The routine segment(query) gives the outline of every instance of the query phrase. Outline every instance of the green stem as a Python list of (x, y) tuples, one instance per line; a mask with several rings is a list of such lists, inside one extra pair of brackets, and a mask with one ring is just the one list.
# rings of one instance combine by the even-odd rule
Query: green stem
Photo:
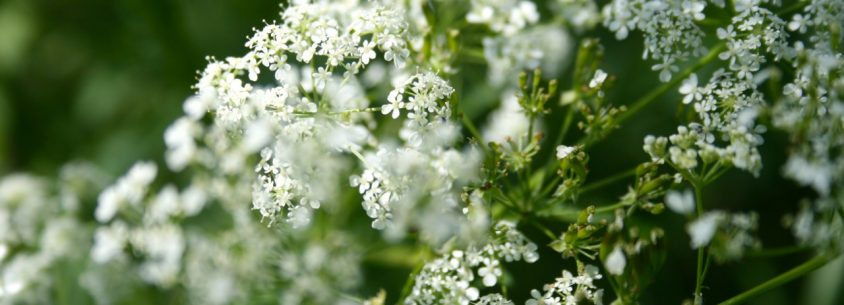
[(574, 105), (568, 105), (569, 108), (565, 116), (562, 129), (555, 140), (554, 144), (551, 148), (555, 148), (560, 145), (563, 141), (569, 130), (574, 117), (575, 112), (574, 109)]
[(627, 111), (621, 113), (617, 119), (616, 123), (620, 125), (625, 121), (629, 119), (634, 115), (653, 102), (659, 97), (666, 92), (677, 85), (684, 80), (691, 74), (707, 65), (710, 62), (717, 58), (719, 53), (725, 48), (725, 42), (721, 42), (713, 47), (707, 55), (700, 59), (697, 63), (674, 76), (670, 81), (655, 89), (639, 99), (629, 106)]
[[(695, 293), (694, 291), (695, 304), (698, 305), (702, 304), (702, 298), (701, 293), (703, 281), (705, 276), (704, 273), (704, 260), (706, 247), (702, 246), (698, 248), (697, 259), (696, 278)], [(698, 184), (694, 184), (696, 209), (697, 216), (700, 217), (703, 213), (702, 188)]]
[(467, 128), (474, 138), (475, 137), (477, 140), (479, 145), (485, 153), (487, 151), (487, 147), (482, 136), (474, 124), (469, 117), (464, 114), (466, 113), (461, 113), (460, 115), (464, 126)]
[(740, 304), (762, 293), (791, 281), (819, 268), (825, 265), (837, 256), (824, 255), (820, 255), (782, 274), (759, 285), (727, 300), (718, 304), (721, 305), (733, 305)]
[(636, 167), (625, 171), (592, 183), (582, 186), (579, 191), (582, 194), (614, 183), (636, 174)]
[(396, 305), (403, 304), (404, 299), (409, 296), (414, 284), (414, 281), (416, 277), (421, 271), (425, 265), (428, 259), (422, 259), (419, 263), (409, 275), (405, 283), (404, 284)]
[(726, 0), (725, 3), (726, 8), (730, 15), (731, 16), (735, 16), (736, 14), (735, 6), (733, 0)]
[(767, 249), (763, 249), (755, 251), (750, 252), (745, 255), (747, 257), (759, 258), (784, 256), (797, 253), (803, 252), (809, 250), (809, 248), (801, 246), (789, 246), (787, 247), (775, 248)]
[(787, 15), (789, 15), (800, 10), (801, 10), (808, 5), (810, 1), (799, 1), (788, 7), (784, 9), (783, 9), (778, 12), (777, 13), (778, 16), (783, 17)]
[(627, 205), (625, 202), (620, 202), (607, 206), (599, 207), (594, 210), (594, 214), (599, 214), (613, 211), (617, 209), (618, 208), (623, 207)]
[(562, 177), (558, 175), (555, 175), (555, 178), (543, 189), (541, 191), (538, 197), (536, 198), (545, 198), (551, 194), (551, 192), (555, 190)]

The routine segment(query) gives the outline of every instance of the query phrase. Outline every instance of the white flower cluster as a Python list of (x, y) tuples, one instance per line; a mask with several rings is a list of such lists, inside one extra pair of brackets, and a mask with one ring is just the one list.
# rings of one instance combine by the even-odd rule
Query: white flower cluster
[[(506, 90), (501, 96), (501, 102), (498, 108), (493, 111), (489, 116), (488, 121), (482, 129), (483, 140), (504, 143), (509, 139), (518, 141), (528, 133), (530, 123), (529, 119), (520, 106), (515, 91), (511, 90)], [(534, 120), (535, 129), (541, 129), (541, 120)]]
[(494, 32), (509, 36), (513, 35), (530, 25), (537, 23), (540, 17), (536, 5), (532, 1), (524, 0), (471, 0), (471, 8), (466, 17), (467, 22), (487, 25)]
[(487, 296), (481, 298), (479, 289), (471, 285), (477, 276), (485, 287), (495, 286), (502, 275), (501, 261), (510, 262), (523, 260), (529, 263), (538, 261), (537, 246), (525, 238), (521, 233), (517, 231), (513, 223), (501, 222), (495, 226), (492, 238), (489, 243), (478, 249), (471, 247), (467, 251), (455, 250), (441, 257), (426, 263), (414, 280), (414, 286), (404, 302), (407, 305), (456, 304), (470, 304), (470, 302), (481, 302), (475, 304), (513, 304), (496, 296)]
[[(399, 117), (402, 109), (406, 110), (408, 119), (419, 126), (424, 126), (448, 119), (451, 113), (447, 100), (455, 90), (444, 80), (432, 72), (424, 72), (415, 74), (402, 81), (389, 93), (388, 100), (388, 104), (382, 105), (381, 110), (382, 114), (387, 115), (391, 115), (394, 119)], [(405, 96), (407, 96), (407, 100), (405, 103)]]
[(752, 6), (733, 17), (733, 23), (725, 28), (718, 28), (717, 33), (718, 38), (726, 43), (726, 50), (718, 55), (721, 60), (729, 60), (729, 69), (735, 72), (739, 80), (751, 80), (762, 64), (766, 62), (765, 53), (773, 54), (775, 60), (793, 58), (793, 51), (788, 45), (787, 40), (788, 36), (785, 30), (786, 23), (775, 14), (764, 8)]
[[(50, 211), (54, 209), (47, 206), (49, 202), (45, 193), (45, 181), (35, 177), (24, 174), (16, 174), (5, 177), (0, 183), (0, 301), (7, 298), (11, 300), (30, 300), (36, 303), (39, 299), (37, 289), (30, 288), (45, 280), (40, 275), (48, 268), (52, 260), (47, 248), (25, 254), (12, 252), (19, 248), (32, 247), (37, 249), (41, 247), (40, 243), (46, 242), (46, 238), (40, 235), (48, 233), (43, 228), (49, 214), (42, 211)], [(57, 224), (54, 220), (48, 223)]]
[[(693, 169), (698, 166), (698, 156), (706, 164), (712, 164), (719, 161), (758, 175), (762, 165), (757, 147), (764, 143), (761, 135), (767, 129), (763, 126), (755, 123), (760, 108), (765, 106), (763, 95), (757, 90), (754, 75), (759, 69), (759, 65), (764, 62), (764, 54), (769, 51), (778, 58), (783, 57), (790, 58), (788, 48), (785, 44), (785, 35), (782, 31), (782, 21), (768, 11), (760, 8), (754, 8), (743, 11), (740, 15), (748, 18), (742, 19), (737, 17), (732, 20), (743, 33), (737, 36), (732, 25), (718, 30), (718, 36), (726, 42), (727, 50), (719, 54), (720, 59), (729, 61), (730, 73), (720, 69), (714, 73), (706, 85), (699, 87), (697, 75), (693, 74), (683, 82), (678, 91), (684, 95), (683, 104), (693, 104), (694, 110), (698, 115), (699, 123), (692, 123), (687, 126), (680, 126), (677, 133), (669, 138), (672, 144), (668, 151), (671, 163), (682, 169)], [(666, 139), (650, 137), (645, 138), (645, 149), (655, 162), (663, 157)], [(726, 144), (722, 149), (715, 140), (720, 140)]]
[[(548, 76), (554, 77), (564, 68), (571, 49), (572, 39), (568, 33), (560, 27), (542, 25), (525, 29), (511, 36), (490, 36), (483, 39), (484, 54), (489, 70), (488, 77), (491, 84), (500, 85), (510, 83), (515, 84), (513, 75), (517, 75), (521, 71), (535, 69), (541, 67)], [(537, 45), (535, 41), (543, 41), (547, 43)]]
[(287, 285), (279, 300), (279, 304), (355, 304), (339, 300), (335, 293), (326, 293), (333, 290), (345, 291), (358, 287), (362, 279), (361, 260), (361, 253), (351, 241), (352, 239), (341, 232), (333, 232), (334, 235), (322, 240), (299, 242), (295, 243), (300, 246), (296, 251), (286, 251), (278, 258), (280, 280)]
[[(404, 66), (409, 53), (406, 25), (400, 12), (369, 2), (348, 1), (343, 3), (298, 3), (283, 10), (281, 24), (272, 23), (257, 31), (246, 44), (250, 51), (242, 57), (230, 57), (223, 61), (212, 61), (201, 74), (196, 95), (185, 102), (186, 115), (175, 122), (167, 131), (165, 138), (168, 147), (167, 160), (171, 169), (180, 170), (191, 164), (214, 175), (227, 175), (233, 182), (251, 187), (253, 208), (272, 224), (281, 219), (296, 226), (307, 225), (313, 211), (332, 199), (337, 192), (336, 181), (349, 166), (348, 157), (341, 152), (358, 148), (372, 137), (363, 121), (369, 117), (368, 101), (357, 76), (365, 68), (376, 61), (380, 51), (384, 60), (394, 62), (397, 67)], [(416, 90), (428, 89), (424, 100), (420, 95), (408, 105), (418, 114), (428, 113), (431, 104), (451, 92), (433, 91), (428, 88), (412, 87)], [(273, 73), (272, 87), (259, 80), (262, 70)], [(260, 157), (252, 175), (248, 174), (253, 158), (260, 151)], [(212, 120), (206, 120), (207, 113), (212, 114)]]
[(552, 9), (556, 10), (565, 22), (578, 33), (591, 29), (601, 22), (602, 18), (601, 14), (598, 10), (598, 7), (594, 0), (557, 0), (552, 7)]
[(759, 248), (761, 245), (760, 241), (751, 234), (757, 229), (758, 216), (754, 213), (729, 213), (718, 210), (707, 212), (688, 224), (687, 231), (691, 237), (691, 247), (695, 249), (709, 245), (708, 249), (713, 256), (720, 261), (735, 260), (741, 258), (747, 249)]
[(368, 216), (373, 218), (372, 227), (379, 230), (386, 229), (388, 236), (401, 237), (408, 228), (420, 229), (423, 238), (436, 244), (443, 241), (457, 232), (470, 228), (460, 226), (466, 221), (459, 192), (463, 185), (475, 179), (480, 157), (477, 151), (471, 150), (464, 152), (454, 149), (438, 148), (430, 151), (418, 150), (411, 147), (390, 149), (381, 149), (364, 157), (366, 168), (360, 176), (351, 176), (351, 185), (357, 187), (363, 198), (362, 205)]
[[(152, 163), (139, 163), (114, 186), (108, 188), (141, 194), (133, 205), (121, 204), (112, 218), (98, 227), (93, 234), (94, 244), (90, 251), (91, 264), (82, 276), (81, 283), (100, 304), (112, 303), (128, 296), (125, 290), (147, 284), (155, 285), (166, 291), (183, 291), (191, 304), (225, 304), (242, 303), (257, 298), (252, 294), (269, 295), (276, 294), (279, 287), (284, 288), (283, 300), (291, 303), (312, 302), (328, 304), (337, 297), (336, 291), (344, 291), (356, 287), (360, 274), (359, 254), (338, 231), (333, 231), (334, 237), (316, 240), (312, 231), (299, 230), (279, 232), (262, 226), (252, 215), (249, 206), (241, 204), (251, 196), (242, 183), (233, 183), (211, 176), (197, 175), (188, 188), (180, 192), (174, 186), (166, 186), (156, 193), (149, 192), (148, 186), (134, 184), (135, 189), (120, 187), (131, 177), (139, 176), (136, 171), (156, 172)], [(214, 219), (215, 224), (202, 223), (208, 219)], [(129, 274), (121, 278), (115, 278), (115, 274)], [(278, 283), (274, 286), (266, 286), (268, 282)], [(213, 201), (219, 205), (207, 205)]]
[(474, 305), (514, 305), (514, 302), (497, 293), (492, 293), (494, 294), (489, 294), (479, 298), (476, 302), (472, 303)]
[(703, 12), (706, 6), (706, 1), (688, 0), (660, 0), (656, 1), (638, 0), (614, 0), (603, 8), (604, 24), (611, 31), (615, 32), (617, 39), (624, 39), (628, 36), (629, 32), (637, 29), (643, 31), (645, 50), (643, 54), (643, 59), (652, 59), (660, 62), (651, 67), (655, 71), (659, 71), (660, 80), (666, 82), (670, 80), (673, 73), (678, 71), (678, 64), (691, 58), (701, 56), (707, 51), (703, 43), (704, 33), (694, 22), (705, 18)]
[(795, 44), (796, 54), (794, 79), (784, 85), (782, 96), (773, 108), (773, 125), (787, 132), (795, 144), (783, 169), (783, 174), (802, 185), (811, 187), (819, 195), (811, 202), (806, 202), (794, 220), (792, 229), (800, 242), (825, 251), (840, 252), (844, 247), (844, 220), (839, 213), (844, 207), (844, 153), (844, 86), (844, 80), (841, 76), (844, 71), (844, 59), (831, 43), (841, 40), (841, 31), (836, 33), (830, 29), (839, 28), (844, 17), (844, 2), (816, 0), (809, 3), (804, 9), (802, 14), (796, 14), (788, 26), (789, 30), (800, 33), (812, 28), (808, 43), (799, 42)]
[(141, 277), (147, 282), (164, 287), (169, 287), (175, 283), (180, 272), (182, 258), (186, 244), (183, 230), (173, 220), (179, 217), (192, 216), (200, 212), (205, 203), (205, 195), (201, 190), (193, 188), (180, 192), (173, 186), (166, 187), (153, 197), (148, 195), (149, 186), (156, 176), (157, 168), (153, 162), (139, 162), (134, 165), (125, 176), (118, 179), (117, 183), (107, 188), (100, 194), (95, 214), (99, 222), (103, 224), (94, 234), (94, 244), (91, 250), (91, 258), (95, 263), (102, 264), (114, 261), (121, 262), (127, 259), (125, 249), (130, 247), (143, 257), (139, 270)]
[(588, 304), (603, 305), (603, 289), (598, 289), (593, 282), (602, 278), (597, 267), (590, 265), (586, 265), (581, 273), (575, 276), (567, 270), (562, 270), (562, 276), (558, 278), (554, 282), (545, 285), (542, 292), (535, 290), (530, 291), (532, 298), (525, 303), (527, 305), (563, 305)]
[(0, 304), (49, 304), (56, 300), (52, 292), (57, 284), (51, 277), (52, 271), (64, 264), (83, 262), (90, 244), (90, 231), (79, 219), (78, 213), (82, 206), (78, 204), (82, 197), (91, 196), (105, 178), (103, 174), (91, 165), (80, 163), (72, 163), (62, 167), (58, 182), (22, 173), (5, 176), (0, 182)]
[(795, 32), (806, 33), (809, 28), (813, 30), (808, 40), (813, 44), (815, 49), (827, 52), (834, 50), (832, 45), (834, 41), (842, 39), (840, 30), (836, 33), (835, 29), (844, 17), (844, 3), (834, 0), (811, 0), (801, 13), (793, 15), (792, 19), (788, 24), (788, 29)]
[[(301, 4), (292, 6), (282, 12), (281, 16), (284, 23), (280, 25), (272, 24), (257, 32), (245, 45), (253, 50), (249, 58), (274, 71), (286, 65), (286, 54), (294, 54), (297, 61), (308, 63), (316, 56), (324, 56), (326, 60), (324, 70), (330, 71), (336, 67), (342, 66), (353, 73), (376, 58), (376, 49), (383, 51), (385, 60), (394, 61), (397, 66), (403, 66), (409, 53), (404, 37), (407, 26), (402, 15), (397, 11), (378, 6), (370, 8), (353, 1), (348, 1), (344, 4), (330, 3)], [(250, 79), (254, 81), (257, 77), (257, 71), (250, 71)]]
[(95, 212), (96, 219), (101, 222), (107, 222), (114, 218), (118, 211), (126, 205), (137, 207), (145, 196), (157, 173), (157, 168), (155, 164), (151, 162), (139, 162), (134, 165), (125, 176), (121, 177), (114, 185), (106, 189), (99, 195), (97, 208)]
[[(566, 31), (557, 26), (532, 26), (540, 20), (540, 15), (534, 2), (525, 0), (472, 0), (470, 10), (466, 16), (467, 21), (471, 23), (488, 25), (493, 34), (483, 38), (483, 54), (489, 69), (488, 78), (492, 84), (501, 85), (511, 81), (515, 78), (507, 76), (514, 75), (525, 69), (534, 69), (542, 66), (547, 75), (555, 76), (563, 67), (571, 46), (571, 39)], [(547, 43), (536, 45), (535, 41), (543, 41)]]

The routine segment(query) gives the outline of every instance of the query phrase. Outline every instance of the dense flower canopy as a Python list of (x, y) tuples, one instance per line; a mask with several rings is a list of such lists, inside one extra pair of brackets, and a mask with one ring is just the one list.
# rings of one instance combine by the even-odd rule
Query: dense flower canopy
[[(664, 264), (670, 237), (697, 255), (695, 284), (686, 297), (691, 304), (714, 304), (703, 289), (709, 265), (738, 261), (765, 248), (759, 235), (760, 213), (705, 205), (703, 190), (731, 170), (759, 178), (767, 167), (813, 192), (792, 209), (796, 214), (782, 215), (798, 246), (818, 253), (800, 272), (807, 272), (844, 253), (844, 59), (841, 52), (844, 1), (816, 0), (787, 3), (759, 0), (626, 0), (298, 1), (282, 4), (279, 20), (266, 22), (246, 40), (244, 54), (217, 59), (210, 56), (179, 116), (165, 131), (164, 164), (140, 160), (121, 177), (112, 180), (93, 165), (68, 163), (54, 181), (20, 173), (0, 179), (0, 304), (60, 303), (51, 291), (58, 285), (50, 270), (66, 261), (84, 262), (73, 277), (96, 304), (120, 304), (146, 288), (169, 296), (179, 304), (385, 304), (387, 298), (401, 304), (530, 304), (637, 304)], [(674, 91), (679, 123), (668, 132), (649, 131), (634, 148), (640, 156), (635, 168), (596, 182), (590, 175), (591, 150), (664, 93)], [(643, 53), (629, 59), (645, 62), (659, 86), (631, 104), (611, 94), (617, 79), (594, 32), (606, 31), (619, 40), (641, 37)], [(402, 290), (374, 294), (361, 287), (375, 275), (364, 272), (366, 263), (391, 260), (411, 269)], [(544, 286), (528, 288), (514, 283), (531, 276), (527, 266), (541, 260), (564, 260), (572, 267), (555, 271), (559, 278), (543, 278)], [(614, 204), (597, 204), (583, 195), (623, 179), (629, 185)], [(773, 132), (785, 134), (783, 164), (769, 163), (761, 149)], [(497, 108), (485, 109), (485, 120), (466, 114), (471, 93), (493, 100)], [(665, 217), (684, 224), (682, 235), (667, 233), (652, 217)], [(465, 61), (479, 64), (488, 72), (464, 83)], [(530, 299), (515, 299), (509, 292), (517, 288)]]

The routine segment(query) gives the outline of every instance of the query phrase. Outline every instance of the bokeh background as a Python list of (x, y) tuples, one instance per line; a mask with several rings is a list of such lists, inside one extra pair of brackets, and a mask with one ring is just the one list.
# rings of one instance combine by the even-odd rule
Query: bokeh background
[[(79, 160), (89, 161), (117, 177), (136, 160), (147, 159), (163, 164), (163, 130), (182, 113), (181, 102), (192, 93), (191, 87), (208, 56), (222, 57), (244, 53), (245, 38), (265, 20), (278, 19), (279, 0), (0, 0), (0, 175), (23, 171), (53, 178), (64, 163)], [(785, 137), (774, 130), (768, 132), (762, 153), (765, 167), (759, 178), (734, 170), (705, 192), (707, 208), (740, 211), (754, 210), (760, 214), (760, 235), (766, 249), (793, 244), (790, 232), (782, 227), (783, 216), (797, 210), (799, 200), (812, 194), (778, 175), (787, 151)], [(594, 149), (590, 161), (590, 179), (598, 180), (647, 160), (641, 146), (645, 134), (668, 134), (680, 123), (676, 90), (672, 90)], [(617, 77), (616, 86), (608, 91), (610, 103), (627, 105), (659, 84), (657, 76), (641, 58), (642, 42), (635, 35), (619, 43), (606, 30), (598, 29), (587, 34), (601, 38), (607, 52), (603, 69)], [(641, 221), (658, 223), (666, 229), (670, 256), (656, 282), (645, 294), (642, 304), (678, 304), (689, 296), (694, 283), (694, 253), (689, 247), (681, 218), (663, 215)], [(742, 262), (713, 266), (708, 276), (705, 294), (712, 302), (728, 298), (782, 272), (812, 256), (809, 252), (777, 257), (751, 257)], [(789, 304), (844, 304), (844, 264), (839, 260), (809, 277), (791, 283), (752, 300), (750, 304), (784, 305)], [(546, 247), (538, 264), (518, 264), (515, 271), (529, 276), (519, 276), (510, 291), (516, 300), (524, 299), (532, 288), (536, 288), (558, 276), (561, 269), (571, 267)], [(499, 100), (494, 88), (480, 87), (464, 94), (467, 114), (480, 122)], [(363, 291), (376, 291), (381, 285), (395, 292), (410, 270), (367, 266), (367, 277), (374, 280)], [(486, 67), (468, 62), (460, 67), (467, 87), (482, 80)], [(614, 202), (627, 188), (622, 182), (587, 198), (597, 203)], [(561, 121), (562, 111), (555, 111), (544, 122), (551, 135)], [(528, 232), (537, 241), (545, 240), (539, 232)], [(562, 69), (562, 84), (566, 84), (568, 67)], [(540, 2), (544, 17), (553, 14)], [(562, 231), (562, 223), (553, 228)]]

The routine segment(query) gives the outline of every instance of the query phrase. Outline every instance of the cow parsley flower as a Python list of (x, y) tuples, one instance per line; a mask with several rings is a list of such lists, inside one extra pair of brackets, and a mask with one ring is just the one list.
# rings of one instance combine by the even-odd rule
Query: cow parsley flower
[[(572, 40), (569, 34), (558, 27), (548, 26), (536, 26), (518, 32), (509, 36), (491, 36), (483, 38), (484, 57), (487, 63), (488, 69), (487, 77), (492, 84), (515, 86), (516, 84), (512, 75), (517, 75), (520, 71), (541, 68), (546, 76), (555, 77), (565, 67), (572, 48)], [(535, 41), (543, 41), (548, 42), (537, 45)]]
[(761, 244), (752, 234), (756, 229), (757, 225), (757, 217), (755, 213), (749, 213), (745, 214), (739, 213), (727, 213), (723, 211), (710, 211), (698, 217), (687, 226), (687, 230), (691, 238), (691, 245), (693, 249), (707, 246), (712, 255), (719, 261), (735, 260), (742, 257), (746, 249), (758, 248)]
[(466, 16), (467, 21), (471, 23), (486, 24), (493, 32), (500, 33), (506, 36), (511, 36), (527, 26), (536, 23), (539, 19), (539, 13), (535, 4), (531, 1), (517, 0), (471, 0), (471, 10)]
[(626, 261), (625, 254), (623, 253), (621, 245), (616, 245), (607, 257), (605, 264), (606, 269), (609, 274), (618, 275), (623, 274), (626, 266)]
[(117, 183), (103, 191), (99, 196), (98, 203), (95, 213), (96, 219), (101, 222), (108, 222), (115, 216), (122, 206), (128, 204), (134, 206), (138, 205), (145, 195), (150, 184), (156, 176), (157, 168), (155, 164), (150, 162), (139, 162), (132, 167), (127, 174), (118, 180)]
[(556, 156), (558, 160), (566, 159), (567, 158), (576, 150), (576, 147), (570, 146), (561, 145), (556, 147)]
[(689, 215), (694, 212), (695, 206), (695, 202), (694, 195), (691, 190), (686, 190), (681, 192), (673, 190), (666, 193), (665, 202), (670, 209), (676, 213), (684, 215)]
[(603, 304), (603, 289), (599, 289), (595, 286), (594, 281), (601, 279), (602, 275), (599, 272), (597, 267), (590, 265), (585, 265), (579, 274), (575, 276), (567, 270), (563, 270), (561, 277), (556, 278), (555, 282), (545, 285), (542, 292), (535, 289), (531, 291), (531, 298), (524, 304), (529, 305), (564, 304), (594, 304), (598, 305)]
[(495, 293), (496, 294), (490, 294), (479, 298), (476, 302), (472, 303), (474, 305), (512, 305), (516, 304), (512, 301), (507, 299), (503, 296), (499, 294)]
[(604, 25), (611, 31), (615, 32), (617, 40), (625, 39), (631, 31), (638, 29), (644, 34), (645, 51), (642, 58), (655, 60), (659, 63), (651, 67), (653, 71), (660, 71), (659, 76), (661, 81), (666, 82), (670, 80), (674, 72), (678, 71), (678, 63), (703, 55), (706, 49), (703, 43), (704, 32), (696, 25), (695, 21), (704, 19), (705, 2), (693, 0), (672, 1), (662, 0), (657, 1), (635, 0), (614, 0), (603, 7)]
[(515, 228), (515, 224), (504, 222), (496, 224), (490, 242), (479, 248), (470, 247), (466, 250), (455, 250), (426, 264), (414, 279), (414, 284), (409, 295), (405, 299), (404, 304), (408, 305), (457, 304), (489, 304), (508, 304), (507, 302), (495, 303), (492, 298), (499, 302), (505, 301), (492, 296), (480, 298), (479, 289), (471, 286), (477, 274), (482, 279), (482, 283), (488, 287), (495, 285), (502, 273), (500, 265), (502, 260), (508, 262), (524, 260), (529, 263), (535, 262), (538, 258), (537, 247), (519, 232)]

